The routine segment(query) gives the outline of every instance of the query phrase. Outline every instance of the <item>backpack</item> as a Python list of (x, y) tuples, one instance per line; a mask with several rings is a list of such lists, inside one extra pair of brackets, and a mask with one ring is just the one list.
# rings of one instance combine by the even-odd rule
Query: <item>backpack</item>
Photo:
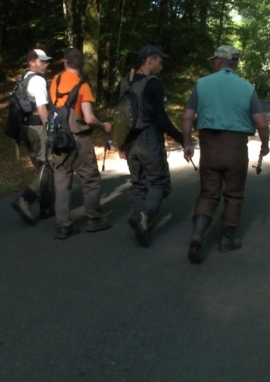
[(33, 113), (36, 108), (36, 104), (30, 99), (27, 91), (27, 87), (30, 80), (33, 76), (38, 75), (35, 73), (31, 73), (24, 79), (24, 75), (18, 78), (15, 83), (14, 87), (9, 99), (9, 110), (5, 128), (5, 134), (14, 139), (18, 143), (20, 142), (21, 128), (23, 124), (24, 119)]
[[(73, 87), (71, 91), (66, 93), (60, 93), (58, 90), (61, 79), (61, 74), (57, 77), (56, 84), (56, 96), (54, 104), (53, 102), (52, 104), (50, 90), (49, 93), (48, 124), (47, 128), (48, 142), (48, 146), (56, 155), (60, 155), (62, 153), (67, 153), (77, 148), (76, 143), (72, 133), (71, 132), (69, 124), (70, 109), (74, 108), (78, 95), (79, 90), (84, 81), (81, 81)], [(68, 97), (64, 105), (60, 107), (56, 106), (58, 99), (68, 95)]]
[(113, 144), (117, 149), (122, 150), (124, 149), (124, 144), (127, 138), (131, 131), (135, 129), (139, 130), (143, 130), (142, 116), (143, 118), (143, 92), (146, 84), (149, 79), (154, 76), (146, 76), (141, 80), (137, 82), (133, 83), (135, 71), (136, 70), (132, 69), (131, 70), (129, 78), (122, 80), (120, 84), (120, 95), (119, 100), (113, 112), (113, 117), (112, 115), (113, 123), (112, 138)]

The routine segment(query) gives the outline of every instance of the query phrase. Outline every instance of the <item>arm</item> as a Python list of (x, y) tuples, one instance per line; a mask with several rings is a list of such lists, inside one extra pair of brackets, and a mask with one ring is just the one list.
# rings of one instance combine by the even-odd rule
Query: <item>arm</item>
[(193, 157), (194, 153), (194, 148), (193, 148), (191, 135), (193, 124), (193, 120), (197, 110), (198, 102), (197, 88), (197, 84), (196, 84), (193, 89), (189, 99), (185, 110), (182, 119), (182, 129), (184, 140), (184, 158), (188, 161)]
[(193, 120), (196, 113), (196, 111), (192, 109), (186, 108), (182, 118), (182, 130), (184, 141), (184, 157), (189, 163), (189, 160), (193, 157), (194, 153), (194, 148), (193, 148), (191, 135), (193, 124)]
[(262, 110), (262, 107), (257, 94), (256, 90), (254, 90), (250, 102), (250, 109), (252, 117), (253, 120), (258, 130), (258, 134), (260, 138), (262, 144), (261, 145), (261, 150), (260, 155), (264, 156), (268, 154), (269, 152), (268, 142), (269, 140), (269, 132), (268, 123), (266, 119)]
[(259, 136), (261, 141), (261, 150), (260, 154), (263, 156), (267, 155), (269, 152), (269, 145), (268, 147), (269, 141), (269, 132), (268, 123), (263, 113), (255, 113), (257, 114), (253, 114), (252, 117), (257, 127)]
[(96, 118), (93, 112), (91, 103), (89, 102), (84, 102), (81, 104), (81, 108), (84, 118), (85, 122), (91, 126), (95, 127), (101, 127), (106, 133), (110, 133), (111, 129), (111, 123), (109, 122), (105, 122), (103, 123)]
[(173, 124), (169, 118), (164, 108), (164, 89), (161, 83), (155, 79), (150, 79), (146, 85), (144, 94), (151, 104), (153, 108), (155, 120), (158, 127), (162, 132), (167, 134), (177, 142), (183, 145), (183, 138), (182, 134)]
[(48, 113), (47, 110), (47, 106), (45, 105), (39, 105), (41, 106), (37, 106), (37, 108), (39, 116), (40, 117), (43, 124), (44, 126), (47, 121), (47, 117)]
[(47, 97), (47, 85), (45, 80), (42, 76), (36, 75), (29, 80), (27, 90), (31, 97), (33, 97), (35, 101), (37, 108), (37, 110), (43, 124), (44, 126), (47, 120), (47, 106), (48, 102)]

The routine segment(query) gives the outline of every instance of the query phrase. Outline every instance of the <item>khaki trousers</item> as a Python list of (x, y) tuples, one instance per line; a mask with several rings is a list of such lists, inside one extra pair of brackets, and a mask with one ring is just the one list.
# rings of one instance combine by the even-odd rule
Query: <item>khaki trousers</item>
[[(46, 140), (47, 136), (45, 127), (43, 125), (39, 125), (35, 126), (30, 125), (28, 126), (22, 126), (22, 140), (25, 142), (29, 157), (36, 171), (36, 175), (34, 181), (28, 186), (39, 198), (40, 188), (40, 175), (42, 167), (45, 162), (46, 156)], [(49, 149), (47, 156), (50, 163), (52, 164), (52, 155)]]
[(96, 158), (93, 142), (90, 135), (74, 135), (78, 149), (73, 151), (69, 154), (63, 154), (59, 156), (55, 155), (54, 179), (56, 196), (55, 201), (55, 209), (57, 225), (59, 227), (66, 227), (72, 224), (69, 214), (70, 208), (70, 193), (72, 186), (72, 180), (74, 171), (78, 174), (81, 180), (84, 200), (85, 215), (89, 218), (96, 218), (100, 217), (101, 210), (100, 206), (101, 188), (101, 180)]

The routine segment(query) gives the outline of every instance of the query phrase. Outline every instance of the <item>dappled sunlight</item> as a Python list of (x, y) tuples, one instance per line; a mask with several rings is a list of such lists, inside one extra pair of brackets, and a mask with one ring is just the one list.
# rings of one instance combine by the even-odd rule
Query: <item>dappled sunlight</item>
[(169, 214), (165, 216), (161, 219), (157, 225), (153, 230), (154, 231), (158, 230), (158, 229), (167, 224), (168, 221), (172, 218), (172, 214), (170, 212)]
[(0, 95), (0, 108), (3, 109), (7, 107), (8, 107), (9, 101), (9, 99), (8, 98), (12, 89), (10, 89), (10, 90), (2, 92)]
[(184, 110), (184, 106), (182, 105), (172, 104), (174, 105), (171, 105), (167, 108), (175, 110), (179, 110), (183, 111)]
[(98, 161), (103, 161), (104, 159), (104, 154), (105, 156), (105, 160), (106, 162), (109, 160), (115, 160), (120, 159), (119, 154), (119, 150), (114, 147), (113, 147), (109, 150), (108, 148), (106, 151), (106, 156), (105, 153), (105, 143), (100, 146), (95, 145), (95, 151), (96, 157)]
[(102, 196), (101, 199), (101, 205), (103, 205), (109, 202), (115, 198), (122, 194), (123, 190), (128, 189), (126, 188), (130, 187), (130, 182), (129, 178), (126, 182), (117, 187), (107, 196)]

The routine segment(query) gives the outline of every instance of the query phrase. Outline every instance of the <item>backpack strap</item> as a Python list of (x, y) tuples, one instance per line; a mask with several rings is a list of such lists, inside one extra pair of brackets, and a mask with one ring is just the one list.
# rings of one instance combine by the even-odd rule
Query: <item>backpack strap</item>
[(56, 82), (55, 101), (52, 105), (56, 106), (58, 99), (64, 97), (64, 96), (68, 96), (67, 101), (66, 99), (65, 105), (68, 109), (69, 108), (71, 107), (73, 103), (75, 103), (77, 98), (78, 92), (81, 86), (84, 82), (85, 81), (80, 80), (80, 82), (71, 89), (71, 91), (63, 93), (60, 93), (59, 90), (58, 91), (61, 80), (62, 73), (57, 76)]
[(56, 104), (59, 98), (61, 98), (68, 95), (71, 92), (61, 93), (58, 91), (61, 80), (62, 73), (61, 75), (60, 73), (57, 77), (56, 82), (56, 86), (55, 99), (54, 106), (56, 106)]
[(33, 73), (29, 74), (26, 78), (25, 76), (27, 72), (26, 73), (22, 75), (22, 78), (21, 76), (23, 83), (24, 81), (25, 88), (26, 88), (31, 78), (37, 75), (39, 76), (39, 74), (37, 73)]
[(135, 73), (135, 69), (133, 67), (130, 72), (130, 74), (128, 78), (128, 90), (131, 91), (131, 89), (134, 78)]
[(81, 85), (85, 82), (81, 80), (77, 85), (75, 85), (69, 93), (68, 99), (66, 100), (65, 105), (68, 109), (72, 107), (75, 103), (77, 99), (78, 93), (81, 86)]

